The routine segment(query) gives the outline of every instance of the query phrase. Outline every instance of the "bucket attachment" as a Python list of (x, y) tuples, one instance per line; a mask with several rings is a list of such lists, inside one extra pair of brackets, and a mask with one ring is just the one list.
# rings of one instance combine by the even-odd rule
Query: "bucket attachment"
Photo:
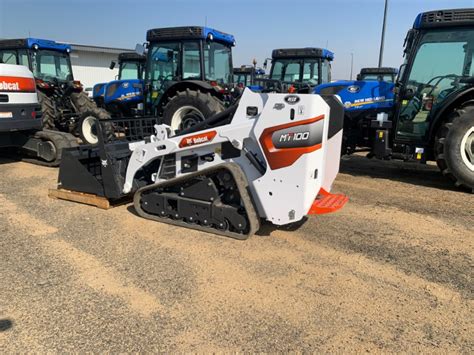
[[(66, 190), (99, 196), (113, 201), (125, 197), (122, 191), (126, 170), (131, 154), (130, 143), (145, 141), (154, 133), (154, 126), (157, 122), (157, 118), (153, 117), (116, 119), (100, 120), (97, 126), (97, 133), (99, 140), (98, 145), (84, 145), (63, 150), (58, 179), (58, 189)], [(105, 132), (110, 130), (112, 124), (114, 133), (112, 140), (105, 137)]]

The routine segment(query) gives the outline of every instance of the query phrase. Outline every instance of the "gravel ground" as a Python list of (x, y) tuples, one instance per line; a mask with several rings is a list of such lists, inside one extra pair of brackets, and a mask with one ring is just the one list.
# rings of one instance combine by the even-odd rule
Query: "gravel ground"
[(346, 193), (351, 200), (342, 211), (334, 214), (312, 217), (295, 230), (274, 229), (267, 226), (256, 236), (242, 242), (145, 220), (136, 216), (130, 206), (121, 206), (107, 211), (47, 197), (47, 189), (55, 187), (57, 170), (0, 159), (0, 349), (4, 352), (62, 352), (66, 351), (115, 352), (149, 351), (188, 352), (246, 351), (250, 352), (305, 351), (463, 352), (474, 353), (474, 283), (474, 195), (455, 190), (432, 166), (418, 166), (394, 162), (380, 162), (354, 156), (344, 162), (333, 190)]

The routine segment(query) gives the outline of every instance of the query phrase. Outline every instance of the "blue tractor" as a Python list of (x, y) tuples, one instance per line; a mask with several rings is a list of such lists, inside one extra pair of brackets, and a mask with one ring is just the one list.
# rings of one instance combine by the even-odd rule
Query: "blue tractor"
[(340, 96), (345, 107), (344, 138), (343, 143), (345, 152), (350, 153), (358, 149), (370, 149), (369, 156), (384, 159), (401, 159), (405, 161), (417, 161), (423, 163), (430, 160), (435, 161), (444, 175), (452, 179), (456, 186), (463, 186), (474, 191), (474, 9), (437, 10), (419, 14), (405, 39), (404, 50), (405, 62), (401, 66), (398, 79), (395, 84), (384, 81), (369, 80), (330, 83), (316, 87), (313, 92), (322, 95), (336, 94)]
[(262, 78), (265, 74), (265, 70), (261, 68), (256, 68), (251, 65), (244, 65), (238, 68), (234, 68), (233, 72), (234, 76), (234, 84), (242, 88), (248, 87), (254, 85), (255, 79)]
[[(132, 52), (119, 53), (118, 59), (119, 67), (119, 73), (115, 80), (108, 83), (100, 83), (95, 85), (93, 89), (93, 98), (97, 105), (104, 108), (114, 116), (119, 117), (129, 116), (137, 114), (137, 110), (141, 109), (143, 105), (143, 82), (146, 64), (146, 56), (144, 55)], [(116, 63), (112, 61), (110, 67), (111, 70), (115, 67)]]
[(45, 129), (71, 133), (80, 137), (83, 142), (94, 144), (98, 142), (94, 132), (94, 123), (98, 119), (109, 119), (109, 115), (105, 110), (98, 108), (82, 89), (81, 83), (74, 80), (70, 58), (71, 46), (67, 44), (58, 43), (54, 41), (34, 38), (16, 39), (0, 40), (0, 62), (7, 64), (23, 65), (28, 67), (35, 77), (37, 93), (42, 112), (42, 122)]
[(233, 87), (232, 56), (232, 48), (235, 44), (234, 36), (207, 27), (187, 26), (183, 27), (162, 28), (152, 29), (147, 32), (147, 54), (144, 84), (144, 114), (160, 117), (161, 122), (169, 125), (174, 133), (191, 126), (221, 111), (233, 100), (231, 92)]
[[(313, 90), (313, 93), (323, 95), (339, 95), (345, 108), (345, 131), (342, 154), (350, 154), (354, 152), (357, 147), (366, 144), (370, 144), (369, 140), (372, 139), (371, 128), (372, 121), (376, 119), (378, 114), (383, 113), (390, 113), (390, 117), (393, 111), (395, 92), (395, 85), (393, 81), (379, 80), (381, 76), (373, 71), (362, 70), (358, 75), (356, 80), (344, 80), (327, 83), (316, 86)], [(367, 142), (360, 141), (365, 138)]]
[[(261, 91), (268, 92), (290, 92), (307, 93), (311, 91), (314, 86), (329, 82), (331, 81), (331, 63), (334, 59), (334, 53), (326, 49), (308, 47), (306, 48), (299, 48), (277, 49), (273, 50), (271, 59), (272, 63), (269, 76), (269, 79), (257, 79), (255, 84), (260, 86)], [(264, 63), (264, 69), (269, 64), (266, 59)]]

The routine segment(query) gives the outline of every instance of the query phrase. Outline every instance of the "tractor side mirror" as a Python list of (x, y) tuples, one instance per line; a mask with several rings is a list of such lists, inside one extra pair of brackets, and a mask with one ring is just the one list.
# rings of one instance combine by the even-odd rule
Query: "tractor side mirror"
[(268, 61), (266, 58), (263, 64), (263, 67), (266, 69), (268, 65)]
[(144, 55), (145, 51), (145, 46), (142, 44), (136, 44), (135, 48), (135, 52), (140, 55)]
[(362, 78), (361, 74), (357, 74), (356, 79), (357, 81), (361, 81), (362, 79)]
[(109, 68), (111, 70), (113, 70), (115, 68), (116, 62), (115, 61), (111, 61)]

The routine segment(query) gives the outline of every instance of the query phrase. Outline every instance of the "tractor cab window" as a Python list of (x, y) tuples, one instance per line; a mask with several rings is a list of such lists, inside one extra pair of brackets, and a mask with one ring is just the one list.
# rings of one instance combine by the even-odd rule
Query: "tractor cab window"
[(29, 68), (29, 64), (27, 51), (23, 49), (19, 49), (21, 50), (0, 50), (0, 63), (8, 64), (21, 65), (25, 66)]
[(0, 63), (7, 64), (12, 64), (17, 65), (17, 51), (15, 50), (4, 50), (0, 51)]
[[(275, 80), (279, 80), (285, 82), (300, 82), (300, 76), (301, 66), (300, 61), (290, 60), (283, 60), (277, 59), (279, 60), (274, 60), (272, 64), (271, 79)], [(304, 67), (308, 74), (308, 79), (312, 78), (311, 77), (311, 64), (307, 64), (309, 65)]]
[(331, 80), (331, 65), (329, 60), (325, 59), (321, 61), (321, 83), (329, 83)]
[(26, 50), (18, 50), (18, 64), (21, 65), (25, 66), (29, 68), (29, 65), (28, 54)]
[(65, 53), (47, 50), (39, 50), (32, 53), (32, 68), (35, 77), (47, 81), (51, 81), (54, 79), (65, 81), (72, 80), (72, 75), (69, 55)]
[(239, 84), (242, 86), (246, 86), (250, 84), (247, 79), (248, 79), (248, 75), (245, 74), (245, 73), (241, 73), (239, 74), (235, 74), (234, 77), (234, 82), (235, 84)]
[(231, 83), (232, 79), (231, 54), (231, 48), (225, 45), (215, 42), (204, 42), (204, 61), (206, 80), (211, 81), (215, 81), (221, 84), (227, 84)]
[(464, 85), (460, 82), (460, 78), (474, 75), (472, 63), (472, 56), (474, 45), (474, 30), (468, 29), (462, 31), (446, 29), (427, 32), (423, 34), (418, 45), (413, 63), (404, 86), (397, 130), (398, 136), (405, 136), (422, 138), (429, 127), (429, 121), (430, 113), (443, 103), (444, 99)]
[(361, 77), (361, 80), (372, 81), (377, 81), (394, 82), (394, 76), (391, 74), (379, 74), (373, 73), (375, 74), (366, 74)]
[(120, 69), (119, 80), (136, 79), (140, 79), (139, 68), (139, 63), (135, 62), (123, 62), (121, 65)]
[(277, 80), (282, 80), (283, 71), (284, 65), (282, 61), (274, 61), (272, 67), (271, 76), (270, 74), (270, 79)]
[(199, 43), (195, 42), (183, 42), (183, 79), (188, 80), (201, 80), (201, 71), (200, 56)]
[(286, 82), (295, 82), (299, 81), (300, 77), (300, 63), (288, 63), (283, 77), (283, 81)]
[(317, 60), (305, 60), (304, 62), (302, 82), (306, 84), (312, 85), (316, 85), (318, 84), (319, 76), (319, 61)]
[(179, 58), (180, 44), (176, 42), (168, 43), (153, 44), (148, 55), (148, 64), (149, 68), (147, 78), (152, 86), (152, 91), (157, 93), (165, 82), (170, 81), (177, 80), (179, 75)]

